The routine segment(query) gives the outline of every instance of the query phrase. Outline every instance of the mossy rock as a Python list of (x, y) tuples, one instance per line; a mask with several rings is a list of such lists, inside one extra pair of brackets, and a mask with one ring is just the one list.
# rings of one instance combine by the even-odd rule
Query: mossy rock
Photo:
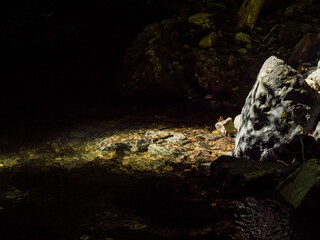
[[(276, 189), (279, 191), (281, 196), (291, 205), (295, 208), (297, 208), (304, 202), (317, 202), (320, 200), (314, 201), (310, 196), (315, 192), (320, 192), (320, 159), (311, 159), (305, 163), (299, 168), (294, 172), (288, 176), (285, 180), (278, 185)], [(312, 206), (309, 204), (302, 204), (307, 205)]]
[(210, 178), (213, 183), (224, 191), (231, 192), (238, 192), (244, 189), (249, 190), (260, 190), (268, 188), (274, 188), (278, 184), (280, 180), (284, 178), (293, 171), (294, 171), (297, 165), (291, 165), (287, 166), (281, 163), (277, 162), (263, 162), (254, 160), (238, 158), (229, 156), (221, 156), (211, 164), (210, 174), (211, 174)]
[(193, 15), (189, 17), (188, 22), (192, 24), (200, 27), (206, 30), (215, 28), (214, 27), (214, 25), (211, 19), (211, 16), (214, 14), (204, 13), (200, 13)]

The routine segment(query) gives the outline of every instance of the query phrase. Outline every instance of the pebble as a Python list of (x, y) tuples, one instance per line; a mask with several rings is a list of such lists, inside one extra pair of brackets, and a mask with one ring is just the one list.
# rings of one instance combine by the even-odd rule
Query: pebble
[[(124, 123), (128, 122), (132, 127), (132, 119), (135, 117), (131, 117), (117, 123), (118, 122), (103, 123), (111, 129), (109, 130), (103, 129), (102, 124), (94, 126), (83, 125), (71, 132), (45, 142), (36, 147), (24, 147), (12, 152), (0, 156), (1, 160), (0, 167), (3, 168), (9, 167), (26, 162), (31, 165), (40, 163), (44, 166), (49, 167), (58, 165), (70, 169), (76, 167), (82, 167), (83, 165), (96, 160), (101, 164), (105, 165), (113, 171), (118, 173), (151, 172), (160, 173), (176, 171), (175, 164), (179, 164), (178, 169), (181, 169), (181, 164), (187, 169), (202, 163), (214, 161), (219, 156), (233, 150), (234, 146), (234, 139), (218, 134), (211, 134), (213, 127), (208, 127), (188, 126), (184, 124), (177, 125), (176, 122), (174, 127), (167, 124), (161, 118), (161, 122), (154, 122), (149, 125), (141, 123), (133, 129), (127, 129), (122, 127)], [(92, 132), (96, 132), (98, 136), (94, 136)]]

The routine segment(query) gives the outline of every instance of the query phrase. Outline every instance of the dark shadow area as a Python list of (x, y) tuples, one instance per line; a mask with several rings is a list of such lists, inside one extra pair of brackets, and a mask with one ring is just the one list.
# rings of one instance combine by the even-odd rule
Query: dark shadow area
[(90, 236), (90, 239), (103, 239), (107, 237), (117, 239), (205, 239), (209, 238), (220, 239), (228, 239), (222, 236), (218, 236), (213, 229), (202, 234), (196, 232), (209, 226), (213, 226), (219, 218), (219, 214), (209, 205), (214, 195), (209, 192), (207, 179), (193, 176), (182, 179), (174, 176), (144, 175), (130, 176), (113, 174), (106, 168), (96, 163), (94, 163), (79, 169), (67, 170), (62, 168), (36, 169), (27, 166), (0, 171), (1, 190), (2, 194), (1, 201), (0, 223), (1, 229), (1, 239), (82, 239), (81, 236)]

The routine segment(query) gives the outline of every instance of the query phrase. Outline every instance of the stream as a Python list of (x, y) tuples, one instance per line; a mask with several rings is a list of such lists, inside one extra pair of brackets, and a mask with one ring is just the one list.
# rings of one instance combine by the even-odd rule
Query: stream
[(273, 192), (256, 193), (246, 192), (235, 194), (226, 194), (214, 188), (208, 177), (208, 165), (218, 157), (232, 150), (235, 139), (214, 133), (214, 124), (221, 114), (214, 112), (203, 112), (172, 108), (159, 111), (154, 109), (146, 111), (134, 109), (130, 111), (114, 110), (99, 116), (93, 111), (94, 118), (78, 121), (66, 126), (47, 129), (41, 128), (30, 128), (34, 134), (25, 130), (24, 134), (10, 135), (8, 130), (1, 135), (0, 166), (0, 239), (77, 239), (81, 240), (98, 239), (111, 240), (126, 239), (307, 239), (301, 231), (303, 224), (298, 229), (290, 208)]

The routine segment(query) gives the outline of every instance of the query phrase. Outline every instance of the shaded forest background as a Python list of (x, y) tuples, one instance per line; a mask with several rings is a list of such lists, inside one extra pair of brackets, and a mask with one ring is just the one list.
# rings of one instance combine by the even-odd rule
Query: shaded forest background
[[(95, 103), (102, 101), (98, 104), (108, 105), (108, 101), (120, 96), (115, 92), (113, 76), (127, 49), (135, 38), (148, 24), (172, 17), (180, 12), (184, 0), (139, 0), (135, 1), (125, 0), (106, 1), (100, 0), (59, 0), (55, 1), (43, 0), (19, 0), (13, 1), (5, 0), (0, 2), (0, 44), (2, 73), (1, 86), (1, 107), (5, 113), (25, 115), (33, 111), (68, 109), (67, 105)], [(243, 0), (229, 0), (221, 2), (229, 8), (239, 9)], [(283, 1), (272, 6), (275, 1), (270, 0), (267, 12), (295, 1)], [(259, 17), (263, 18), (263, 13)]]

